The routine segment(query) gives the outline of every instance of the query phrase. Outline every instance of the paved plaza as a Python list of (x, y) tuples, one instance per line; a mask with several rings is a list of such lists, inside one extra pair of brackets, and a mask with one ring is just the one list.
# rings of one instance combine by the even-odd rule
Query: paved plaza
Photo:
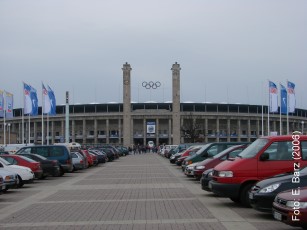
[(85, 170), (65, 175), (60, 178), (49, 178), (37, 181), (33, 184), (27, 185), (20, 189), (11, 190), (0, 196), (0, 229), (17, 229), (22, 230), (31, 229), (68, 229), (95, 229), (118, 230), (154, 230), (158, 229), (173, 230), (192, 230), (196, 229), (203, 230), (221, 230), (225, 229), (236, 230), (273, 230), (296, 229), (273, 220), (271, 215), (258, 212), (252, 209), (243, 208), (226, 198), (219, 198), (201, 189), (199, 182), (185, 176), (178, 167), (169, 163), (168, 159), (153, 153), (138, 155), (130, 155), (109, 163), (104, 164)]

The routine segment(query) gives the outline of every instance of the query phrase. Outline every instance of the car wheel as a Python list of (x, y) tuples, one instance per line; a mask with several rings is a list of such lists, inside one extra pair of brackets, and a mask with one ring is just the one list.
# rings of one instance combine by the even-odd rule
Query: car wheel
[(24, 185), (24, 183), (21, 177), (18, 175), (17, 187), (20, 188)]
[(249, 199), (249, 193), (248, 193), (251, 188), (254, 185), (252, 184), (248, 184), (244, 186), (240, 194), (240, 200), (241, 204), (245, 206), (246, 207), (251, 207)]

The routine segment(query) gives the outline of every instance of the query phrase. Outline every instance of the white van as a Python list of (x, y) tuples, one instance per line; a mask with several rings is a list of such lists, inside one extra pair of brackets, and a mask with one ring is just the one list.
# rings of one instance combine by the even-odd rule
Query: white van
[(0, 147), (2, 151), (10, 152), (8, 153), (10, 154), (14, 154), (21, 148), (27, 146), (34, 146), (34, 144), (6, 144), (8, 145), (3, 145)]
[(148, 146), (150, 149), (154, 147), (155, 145), (153, 141), (148, 141)]

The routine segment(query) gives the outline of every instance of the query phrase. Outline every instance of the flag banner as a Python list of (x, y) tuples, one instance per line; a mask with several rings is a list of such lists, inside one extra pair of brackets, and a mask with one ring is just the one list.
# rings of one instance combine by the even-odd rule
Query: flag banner
[(23, 83), (24, 85), (24, 114), (31, 114), (32, 112), (32, 103), (30, 95), (31, 88), (32, 87), (25, 83)]
[(296, 104), (295, 91), (295, 84), (291, 82), (288, 81), (287, 83), (288, 93), (288, 112), (290, 113), (294, 113), (295, 111)]
[(6, 118), (13, 118), (13, 94), (6, 92), (6, 104), (5, 102), (6, 107), (5, 111), (6, 113)]
[(276, 84), (270, 81), (269, 82), (269, 110), (271, 113), (278, 112), (278, 95), (277, 88)]
[(0, 117), (4, 117), (4, 91), (0, 90)]
[(49, 115), (56, 115), (56, 99), (53, 91), (49, 86), (48, 84), (48, 92), (50, 104), (50, 111)]
[(31, 86), (25, 83), (23, 83), (24, 85), (24, 114), (28, 114), (33, 116), (38, 115), (38, 102), (36, 90)]
[(32, 106), (32, 111), (31, 115), (33, 116), (37, 116), (38, 114), (38, 103), (37, 92), (35, 88), (31, 87), (30, 98), (31, 96)]
[(155, 122), (147, 122), (147, 133), (150, 134), (155, 134), (155, 129), (156, 127)]
[(280, 85), (281, 89), (280, 90), (281, 106), (281, 114), (287, 114), (287, 91), (285, 87), (281, 84)]
[(47, 89), (45, 88), (44, 84), (42, 84), (42, 88), (43, 102), (44, 103), (43, 108), (43, 113), (46, 114), (50, 114), (51, 110), (51, 105), (50, 100)]

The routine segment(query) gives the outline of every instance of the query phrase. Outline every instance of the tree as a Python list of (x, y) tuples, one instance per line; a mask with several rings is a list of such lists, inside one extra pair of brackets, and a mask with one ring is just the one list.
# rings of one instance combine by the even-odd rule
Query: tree
[(191, 112), (185, 116), (184, 117), (183, 126), (182, 124), (181, 131), (183, 132), (184, 136), (184, 138), (189, 139), (189, 140), (191, 143), (200, 142), (202, 141), (200, 136), (201, 132), (200, 127), (201, 129), (203, 120), (202, 122), (201, 116), (196, 116), (191, 113), (193, 112)]

